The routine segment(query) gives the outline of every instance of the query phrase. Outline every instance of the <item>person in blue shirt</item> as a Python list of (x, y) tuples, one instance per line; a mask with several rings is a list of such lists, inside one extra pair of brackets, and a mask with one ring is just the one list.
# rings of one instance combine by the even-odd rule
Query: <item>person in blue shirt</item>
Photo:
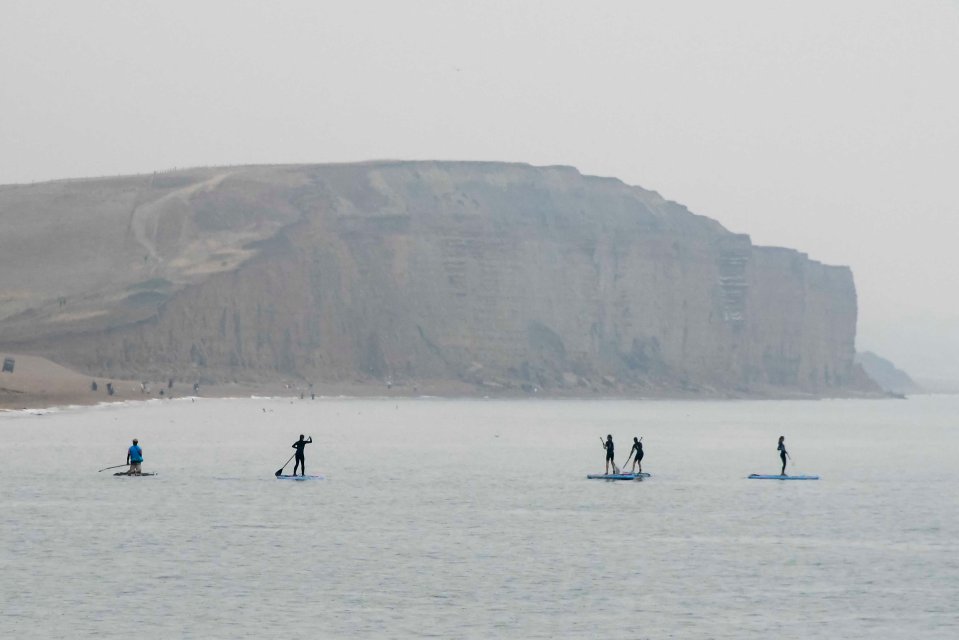
[(131, 466), (128, 471), (128, 475), (141, 475), (141, 464), (143, 460), (143, 454), (142, 449), (138, 444), (138, 439), (134, 438), (132, 441), (132, 446), (129, 447), (127, 457), (127, 464)]

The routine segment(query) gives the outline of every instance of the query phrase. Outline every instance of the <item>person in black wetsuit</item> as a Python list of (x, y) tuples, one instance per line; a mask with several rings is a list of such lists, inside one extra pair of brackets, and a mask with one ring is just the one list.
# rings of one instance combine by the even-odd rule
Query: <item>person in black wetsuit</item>
[[(643, 446), (640, 438), (634, 437), (634, 442), (630, 454), (633, 459), (633, 463), (631, 468), (635, 473), (635, 468), (638, 463), (639, 473), (642, 473), (642, 467), (641, 463), (644, 456)], [(626, 461), (629, 462), (629, 457)]]
[(785, 476), (785, 468), (786, 468), (788, 452), (787, 451), (784, 444), (784, 436), (780, 436), (778, 442), (777, 450), (779, 451), (780, 456), (782, 463), (782, 467), (780, 475)]
[(296, 475), (298, 467), (300, 470), (300, 475), (305, 477), (305, 465), (304, 450), (306, 445), (312, 443), (312, 436), (307, 440), (304, 439), (304, 435), (300, 433), (299, 440), (291, 445), (296, 451), (294, 455), (295, 459), (295, 463), (293, 475)]
[(612, 463), (613, 472), (617, 473), (616, 466), (614, 460), (614, 445), (611, 434), (608, 434), (607, 438), (604, 442), (601, 437), (601, 441), (606, 452), (606, 469), (605, 473), (609, 475), (610, 466)]

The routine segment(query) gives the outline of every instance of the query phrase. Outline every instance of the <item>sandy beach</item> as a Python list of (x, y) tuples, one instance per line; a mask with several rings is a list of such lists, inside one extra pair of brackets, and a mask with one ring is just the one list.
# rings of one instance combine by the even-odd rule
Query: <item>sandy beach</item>
[[(318, 397), (341, 396), (369, 397), (378, 396), (404, 397), (422, 395), (473, 397), (484, 395), (473, 385), (444, 381), (429, 383), (384, 385), (380, 383), (317, 383), (312, 386), (302, 380), (262, 383), (226, 383), (202, 385), (195, 395), (191, 381), (174, 379), (171, 387), (168, 381), (144, 381), (101, 377), (83, 374), (41, 357), (21, 354), (3, 353), (0, 358), (6, 357), (15, 359), (14, 371), (0, 373), (0, 411), (75, 405), (92, 405), (100, 403), (197, 396), (202, 397), (219, 397), (284, 396), (309, 399), (312, 393)], [(114, 393), (109, 395), (108, 384), (112, 385)], [(91, 388), (95, 381), (97, 389)]]

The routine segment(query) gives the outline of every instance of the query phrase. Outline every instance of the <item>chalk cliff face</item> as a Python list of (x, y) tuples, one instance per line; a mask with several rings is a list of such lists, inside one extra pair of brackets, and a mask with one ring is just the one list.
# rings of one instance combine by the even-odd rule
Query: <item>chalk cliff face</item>
[(144, 176), (0, 187), (0, 348), (37, 353), (101, 375), (253, 380), (288, 379), (411, 383), (450, 380), (496, 389), (663, 392), (765, 392), (778, 389), (836, 394), (865, 385), (854, 362), (856, 294), (850, 269), (820, 264), (793, 250), (752, 246), (750, 240), (653, 193), (612, 179), (583, 176), (571, 168), (492, 163), (381, 162), (366, 164), (203, 169)]

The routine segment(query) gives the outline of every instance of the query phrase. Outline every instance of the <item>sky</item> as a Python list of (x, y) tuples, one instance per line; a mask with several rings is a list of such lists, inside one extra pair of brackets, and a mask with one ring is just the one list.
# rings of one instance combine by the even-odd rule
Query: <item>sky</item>
[(438, 2), (416, 1), (86, 1), (0, 0), (0, 184), (147, 172), (187, 166), (409, 159), (492, 160), (571, 165), (588, 174), (611, 176), (654, 190), (763, 244), (797, 248), (819, 261), (852, 267), (859, 295), (858, 349), (876, 351), (920, 379), (959, 381), (959, 46), (959, 1), (741, 1), (709, 2), (519, 1)]

